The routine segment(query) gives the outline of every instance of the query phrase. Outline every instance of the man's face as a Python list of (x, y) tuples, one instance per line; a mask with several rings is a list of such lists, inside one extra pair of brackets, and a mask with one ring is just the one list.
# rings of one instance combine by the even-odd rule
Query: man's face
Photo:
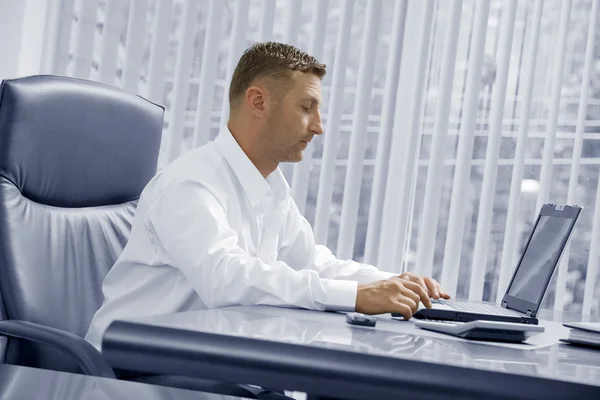
[(304, 151), (314, 135), (319, 135), (323, 133), (319, 108), (321, 101), (321, 81), (317, 76), (311, 73), (305, 73), (298, 71), (294, 71), (292, 77), (293, 81), (285, 93), (275, 97), (266, 120), (266, 125), (263, 134), (266, 149), (271, 157), (277, 162), (298, 162), (302, 160)]

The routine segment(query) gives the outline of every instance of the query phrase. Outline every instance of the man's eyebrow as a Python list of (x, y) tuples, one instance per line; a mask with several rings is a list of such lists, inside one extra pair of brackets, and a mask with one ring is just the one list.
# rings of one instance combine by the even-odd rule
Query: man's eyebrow
[(310, 102), (317, 105), (321, 104), (320, 103), (319, 99), (313, 96), (307, 96), (302, 99), (304, 101), (312, 101)]

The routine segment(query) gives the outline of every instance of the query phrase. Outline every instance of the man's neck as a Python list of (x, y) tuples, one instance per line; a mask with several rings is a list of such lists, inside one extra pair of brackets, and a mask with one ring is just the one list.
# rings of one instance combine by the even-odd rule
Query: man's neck
[(246, 139), (251, 137), (251, 135), (244, 135), (240, 134), (239, 130), (230, 120), (227, 126), (232, 135), (242, 150), (258, 170), (265, 179), (278, 167), (278, 163), (271, 161), (266, 154), (261, 154), (261, 150), (252, 145), (252, 141)]

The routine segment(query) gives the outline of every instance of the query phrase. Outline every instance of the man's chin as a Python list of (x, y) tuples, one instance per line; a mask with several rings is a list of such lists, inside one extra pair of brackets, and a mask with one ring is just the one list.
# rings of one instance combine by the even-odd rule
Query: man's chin
[(304, 158), (304, 151), (302, 151), (297, 154), (295, 159), (292, 161), (290, 162), (296, 163), (302, 161)]
[(282, 162), (290, 163), (297, 163), (303, 160), (304, 158), (304, 153), (302, 150), (301, 152), (294, 154), (292, 154), (286, 158), (288, 159)]

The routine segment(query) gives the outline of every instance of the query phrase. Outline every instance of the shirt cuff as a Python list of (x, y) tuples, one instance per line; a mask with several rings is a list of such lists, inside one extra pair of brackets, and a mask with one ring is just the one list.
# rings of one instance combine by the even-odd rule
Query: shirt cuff
[(326, 297), (325, 304), (326, 310), (333, 311), (344, 311), (351, 312), (355, 311), (357, 294), (358, 283), (354, 281), (322, 279), (322, 284), (325, 289)]

